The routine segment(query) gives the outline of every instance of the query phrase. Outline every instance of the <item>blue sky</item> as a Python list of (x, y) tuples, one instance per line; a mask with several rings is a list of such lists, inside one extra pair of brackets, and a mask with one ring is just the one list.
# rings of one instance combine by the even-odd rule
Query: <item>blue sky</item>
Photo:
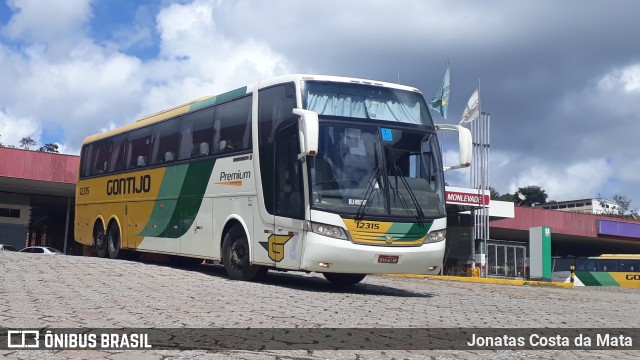
[[(640, 158), (636, 157), (640, 127), (640, 52), (636, 25), (640, 2), (630, 0), (606, 1), (529, 1), (489, 0), (485, 2), (432, 0), (355, 0), (351, 1), (237, 0), (131, 1), (117, 0), (0, 0), (0, 142), (14, 145), (24, 136), (32, 136), (38, 143), (55, 142), (67, 153), (78, 153), (83, 137), (134, 121), (139, 117), (206, 95), (218, 93), (274, 75), (304, 72), (350, 76), (395, 82), (399, 73), (401, 82), (421, 89), (430, 100), (440, 84), (448, 58), (451, 64), (449, 123), (457, 123), (467, 100), (481, 79), (482, 110), (492, 113), (490, 182), (500, 193), (513, 192), (519, 186), (540, 185), (555, 201), (626, 193), (640, 208)], [(447, 181), (453, 185), (469, 185), (467, 172), (448, 172)], [(445, 121), (434, 113), (436, 121)]]

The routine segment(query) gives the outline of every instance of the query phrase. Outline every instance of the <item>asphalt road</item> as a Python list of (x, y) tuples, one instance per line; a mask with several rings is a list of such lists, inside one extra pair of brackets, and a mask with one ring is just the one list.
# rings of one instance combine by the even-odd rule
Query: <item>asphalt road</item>
[[(201, 265), (190, 268), (176, 268), (164, 264), (82, 257), (0, 252), (0, 328), (263, 328), (631, 328), (640, 328), (640, 290), (616, 288), (577, 288), (573, 289), (469, 283), (427, 279), (369, 276), (361, 284), (345, 289), (335, 288), (321, 276), (314, 274), (270, 272), (261, 283), (230, 281), (221, 266)], [(590, 357), (606, 359), (639, 358), (640, 351), (626, 350), (607, 351), (585, 350), (456, 350), (364, 350), (360, 351), (348, 350), (234, 350), (216, 351), (194, 350), (12, 350), (0, 350), (0, 358), (40, 359), (45, 358), (133, 358), (156, 359), (184, 358), (301, 359), (320, 359), (515, 358), (581, 359)]]

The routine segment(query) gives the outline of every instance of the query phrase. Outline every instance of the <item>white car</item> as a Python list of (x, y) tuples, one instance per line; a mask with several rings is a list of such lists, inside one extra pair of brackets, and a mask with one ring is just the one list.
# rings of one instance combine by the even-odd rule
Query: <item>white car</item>
[(14, 247), (13, 246), (4, 244), (0, 244), (0, 251), (16, 251), (18, 250)]
[(53, 255), (62, 254), (60, 251), (56, 249), (51, 247), (39, 246), (34, 246), (30, 247), (26, 247), (18, 252), (31, 253), (40, 253)]

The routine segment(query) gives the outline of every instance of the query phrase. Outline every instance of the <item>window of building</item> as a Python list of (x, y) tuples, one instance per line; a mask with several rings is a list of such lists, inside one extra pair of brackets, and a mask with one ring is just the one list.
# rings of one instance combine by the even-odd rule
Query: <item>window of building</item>
[(0, 217), (16, 218), (20, 218), (20, 209), (6, 208), (0, 208)]

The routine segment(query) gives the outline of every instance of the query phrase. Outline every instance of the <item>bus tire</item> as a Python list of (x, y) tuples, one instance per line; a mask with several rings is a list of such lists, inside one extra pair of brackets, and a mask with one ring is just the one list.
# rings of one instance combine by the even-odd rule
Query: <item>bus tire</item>
[(249, 253), (249, 245), (247, 237), (241, 225), (237, 224), (231, 227), (224, 236), (222, 248), (222, 258), (224, 267), (229, 277), (233, 280), (251, 281), (258, 278), (266, 272), (266, 268), (259, 266), (250, 264)]
[(117, 223), (113, 222), (109, 227), (107, 237), (107, 246), (110, 259), (117, 259), (119, 255), (121, 248), (121, 239), (119, 227)]
[(362, 281), (366, 276), (366, 274), (355, 274), (333, 273), (323, 273), (324, 277), (333, 284), (339, 286), (349, 286), (354, 285)]
[(94, 228), (94, 243), (97, 255), (100, 258), (105, 258), (107, 254), (107, 243), (104, 229), (101, 223), (98, 223)]

